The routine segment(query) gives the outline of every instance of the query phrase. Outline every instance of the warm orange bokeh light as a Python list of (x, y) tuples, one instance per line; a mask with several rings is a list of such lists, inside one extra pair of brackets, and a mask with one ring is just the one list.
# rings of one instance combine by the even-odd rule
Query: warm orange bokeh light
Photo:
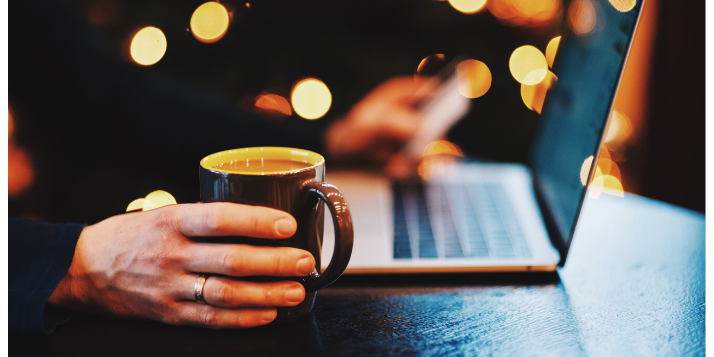
[(596, 175), (589, 187), (588, 194), (589, 198), (596, 198), (600, 197), (602, 193), (605, 193), (613, 196), (624, 197), (624, 190), (622, 185), (619, 179), (613, 176), (609, 175)]
[(445, 60), (444, 54), (435, 54), (426, 57), (420, 62), (418, 66), (416, 71), (415, 76), (431, 76), (437, 74), (439, 70), (443, 67)]
[(136, 33), (131, 41), (130, 52), (132, 59), (137, 63), (145, 66), (152, 65), (159, 61), (164, 55), (166, 51), (167, 45), (166, 39), (163, 33), (160, 29), (153, 27), (145, 27)]
[(309, 78), (300, 81), (294, 85), (291, 96), (291, 100), (294, 111), (300, 116), (310, 120), (317, 119), (325, 115), (331, 106), (332, 96), (327, 86), (320, 80), (313, 78)]
[(561, 0), (489, 0), (487, 4), (489, 11), (500, 21), (510, 26), (522, 26), (541, 27), (558, 18), (561, 13)]
[(12, 137), (14, 130), (14, 122), (11, 110), (9, 107), (8, 114), (8, 131), (9, 137)]
[[(615, 196), (624, 197), (624, 192), (621, 182), (621, 173), (617, 164), (611, 159), (609, 151), (603, 146), (600, 152), (594, 176), (588, 188), (588, 196), (591, 198), (598, 198), (603, 193)], [(580, 177), (581, 183), (586, 186), (588, 174), (589, 174), (593, 160), (593, 156), (589, 156), (584, 162), (581, 168)]]
[(177, 204), (175, 198), (169, 193), (165, 191), (161, 190), (157, 190), (152, 192), (146, 196), (143, 208), (143, 211), (146, 211), (162, 207), (168, 205)]
[(212, 43), (221, 39), (225, 34), (228, 28), (230, 20), (230, 15), (224, 6), (216, 2), (207, 2), (198, 7), (194, 12), (190, 21), (190, 28), (196, 39), (205, 43)]
[(518, 10), (513, 5), (510, 0), (492, 0), (487, 2), (487, 6), (490, 12), (496, 17), (501, 20), (509, 20), (519, 15)]
[(481, 10), (485, 7), (487, 0), (448, 0), (452, 7), (461, 12), (467, 14), (472, 14), (477, 12)]
[(145, 204), (145, 198), (140, 198), (131, 202), (128, 206), (125, 212), (129, 212), (138, 210), (142, 210)]
[(424, 157), (434, 155), (449, 155), (463, 157), (463, 153), (461, 149), (455, 144), (449, 141), (445, 140), (438, 140), (429, 144), (425, 149), (422, 155)]
[(552, 68), (553, 66), (554, 61), (561, 38), (561, 36), (557, 36), (550, 41), (549, 42), (546, 48), (545, 56), (549, 67)]
[(28, 156), (25, 151), (15, 147), (14, 145), (10, 144), (8, 152), (8, 197), (17, 196), (32, 185), (34, 178), (34, 171), (32, 167)]
[(487, 93), (490, 88), (492, 80), (491, 72), (486, 64), (477, 60), (470, 59), (460, 62), (457, 66), (457, 76), (459, 93), (465, 97), (470, 98), (477, 98), (482, 96)]
[(540, 114), (541, 113), (546, 94), (557, 80), (557, 77), (552, 72), (548, 71), (546, 77), (540, 82), (534, 85), (521, 84), (521, 96), (526, 106), (530, 109), (535, 111)]
[(574, 33), (579, 34), (584, 34), (592, 32), (596, 27), (598, 20), (596, 5), (590, 0), (574, 0), (570, 5), (568, 11), (568, 23)]
[(623, 143), (632, 136), (633, 132), (631, 121), (627, 116), (623, 114), (616, 110), (614, 110), (608, 126), (607, 133), (605, 139), (604, 139), (606, 143), (618, 145)]
[(514, 6), (520, 13), (520, 15), (531, 18), (536, 17), (543, 17), (552, 16), (553, 10), (557, 8), (560, 3), (556, 0), (510, 0)]
[(580, 175), (580, 179), (583, 186), (587, 185), (588, 174), (589, 175), (593, 160), (594, 160), (594, 156), (589, 156), (591, 157), (586, 158), (584, 162), (581, 167)]
[(8, 160), (8, 196), (10, 197), (17, 196), (31, 186), (34, 180), (34, 170), (32, 166), (27, 153), (23, 150), (15, 146), (12, 137), (14, 133), (14, 120), (11, 109), (9, 106), (8, 111), (8, 131), (9, 137)]
[(292, 115), (291, 107), (288, 101), (283, 97), (279, 95), (273, 94), (264, 94), (256, 97), (255, 108), (260, 111), (270, 114), (289, 116)]
[(177, 204), (177, 202), (173, 196), (169, 193), (165, 191), (161, 190), (157, 190), (150, 193), (144, 198), (140, 198), (133, 201), (129, 204), (126, 210), (128, 212), (138, 210), (147, 211), (169, 205)]
[(621, 12), (627, 12), (631, 10), (635, 7), (636, 3), (636, 0), (609, 0), (610, 4), (617, 10)]
[(528, 85), (534, 85), (542, 81), (546, 76), (548, 72), (548, 66), (545, 57), (539, 49), (529, 45), (518, 47), (512, 54), (509, 61), (509, 67), (512, 75), (520, 83)]
[(603, 175), (610, 175), (619, 179), (621, 179), (621, 173), (619, 167), (613, 160), (606, 158), (598, 158), (598, 167)]

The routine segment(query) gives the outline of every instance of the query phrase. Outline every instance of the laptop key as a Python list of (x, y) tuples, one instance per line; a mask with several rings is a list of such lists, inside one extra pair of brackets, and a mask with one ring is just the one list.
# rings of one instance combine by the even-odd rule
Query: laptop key
[(423, 186), (419, 185), (416, 191), (416, 198), (418, 218), (419, 250), (419, 258), (438, 258), (438, 254), (434, 237), (426, 204), (426, 200), (423, 189)]
[(394, 236), (393, 259), (412, 259), (412, 254), (410, 240), (408, 230), (405, 211), (404, 202), (402, 191), (398, 184), (395, 184), (393, 188), (394, 196)]

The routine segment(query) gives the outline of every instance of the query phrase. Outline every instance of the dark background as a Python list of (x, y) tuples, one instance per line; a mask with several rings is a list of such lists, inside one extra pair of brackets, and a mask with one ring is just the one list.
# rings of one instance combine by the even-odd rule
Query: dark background
[[(328, 84), (334, 100), (327, 115), (311, 125), (318, 129), (337, 119), (380, 82), (397, 75), (412, 76), (423, 57), (442, 52), (448, 58), (461, 54), (488, 64), (493, 80), (489, 93), (473, 101), (471, 113), (448, 133), (448, 138), (470, 155), (491, 160), (525, 162), (539, 115), (522, 104), (519, 83), (512, 78), (507, 63), (513, 49), (529, 43), (544, 51), (549, 40), (560, 34), (558, 21), (539, 27), (505, 26), (486, 10), (473, 15), (460, 14), (446, 2), (389, 0), (352, 2), (330, 1), (259, 1), (247, 7), (245, 2), (222, 1), (234, 16), (224, 38), (212, 44), (199, 43), (188, 30), (191, 14), (203, 1), (160, 1), (79, 0), (69, 3), (91, 26), (107, 49), (139, 75), (158, 81), (166, 80), (191, 87), (217, 104), (252, 112), (255, 96), (265, 91), (289, 98), (291, 86), (300, 78), (313, 75)], [(657, 7), (656, 29), (652, 50), (649, 89), (643, 124), (633, 138), (626, 162), (620, 164), (626, 191), (704, 212), (704, 2), (687, 2), (687, 6), (660, 0), (650, 4)], [(171, 192), (179, 203), (199, 201), (197, 176), (179, 179), (163, 173), (146, 180), (151, 165), (140, 166), (130, 158), (143, 153), (126, 137), (127, 159), (110, 162), (76, 163), (71, 171), (39, 168), (34, 184), (19, 196), (10, 197), (9, 216), (59, 221), (83, 221), (92, 223), (123, 211), (129, 202), (159, 188)], [(154, 66), (142, 67), (131, 64), (127, 57), (128, 40), (134, 31), (148, 25), (159, 27), (166, 35), (168, 46), (165, 56)], [(77, 145), (62, 147), (46, 144), (21, 123), (38, 122), (19, 104), (16, 116), (18, 144), (26, 145), (31, 161), (41, 163), (43, 157), (63, 151), (69, 159), (88, 148)], [(83, 111), (84, 100), (62, 91), (53, 94), (72, 111), (58, 115), (59, 120), (102, 119), (103, 113)], [(13, 69), (20, 65), (13, 53), (13, 33), (10, 25), (10, 104), (13, 108)], [(64, 179), (63, 195), (48, 189), (48, 182)], [(101, 130), (118, 130), (117, 140), (121, 140), (121, 126), (104, 125)], [(194, 147), (198, 158), (214, 152), (205, 148)], [(306, 121), (294, 114), (285, 121), (299, 125)], [(174, 164), (195, 167), (197, 160), (188, 159)], [(175, 142), (176, 147), (191, 147), (191, 142)], [(78, 180), (79, 174), (99, 179)], [(232, 147), (246, 146), (237, 141)], [(13, 24), (12, 5), (9, 15)]]

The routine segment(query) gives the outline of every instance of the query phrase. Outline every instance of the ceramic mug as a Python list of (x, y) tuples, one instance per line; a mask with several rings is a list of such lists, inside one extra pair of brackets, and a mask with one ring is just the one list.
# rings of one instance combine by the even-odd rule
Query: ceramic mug
[[(309, 313), (313, 306), (316, 292), (337, 280), (345, 270), (351, 256), (353, 241), (353, 230), (351, 216), (344, 197), (336, 187), (325, 182), (325, 160), (321, 155), (307, 150), (279, 147), (252, 147), (219, 152), (208, 156), (199, 161), (201, 202), (227, 202), (268, 207), (284, 211), (292, 215), (297, 222), (297, 231), (292, 237), (285, 239), (263, 239), (244, 237), (216, 237), (207, 241), (265, 246), (293, 247), (309, 251), (315, 259), (316, 270), (307, 277), (291, 279), (299, 282), (305, 287), (306, 295), (303, 302), (294, 307), (278, 307), (277, 321), (289, 321)], [(324, 205), (320, 202), (325, 202), (333, 218), (335, 234), (335, 246), (330, 263), (322, 274), (320, 265), (324, 223)], [(289, 279), (284, 277), (258, 277), (252, 279), (259, 281), (279, 281)]]

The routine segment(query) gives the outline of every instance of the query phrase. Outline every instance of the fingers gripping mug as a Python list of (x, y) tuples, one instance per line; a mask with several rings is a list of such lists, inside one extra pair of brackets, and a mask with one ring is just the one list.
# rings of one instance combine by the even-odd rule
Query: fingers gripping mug
[[(252, 147), (219, 152), (203, 158), (200, 163), (200, 193), (202, 202), (229, 202), (274, 208), (290, 213), (297, 220), (297, 231), (292, 237), (285, 239), (263, 239), (244, 237), (219, 237), (214, 241), (263, 246), (280, 246), (300, 248), (309, 251), (315, 259), (317, 269), (310, 276), (296, 279), (306, 288), (305, 300), (295, 307), (279, 307), (276, 321), (288, 321), (306, 314), (312, 309), (317, 291), (331, 284), (339, 278), (344, 271), (351, 256), (353, 241), (353, 230), (350, 212), (343, 196), (336, 187), (325, 182), (325, 160), (320, 154), (305, 150), (279, 147)], [(324, 225), (324, 206), (320, 201), (325, 202), (333, 216), (335, 235), (335, 246), (331, 261), (327, 268), (320, 274), (321, 251)], [(287, 280), (282, 277), (259, 277), (260, 281)]]

